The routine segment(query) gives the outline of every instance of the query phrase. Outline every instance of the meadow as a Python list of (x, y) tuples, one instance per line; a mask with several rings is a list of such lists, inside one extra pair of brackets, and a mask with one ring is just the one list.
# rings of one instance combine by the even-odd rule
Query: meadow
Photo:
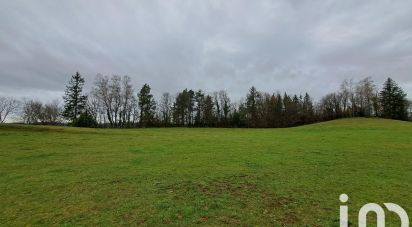
[[(349, 221), (356, 226), (358, 211), (365, 203), (372, 202), (380, 204), (391, 202), (400, 204), (412, 218), (412, 123), (391, 120), (355, 118), (326, 122), (294, 128), (274, 129), (165, 128), (129, 129), (92, 129), (46, 126), (0, 125), (0, 226), (47, 225), (104, 225), (142, 225), (155, 226), (159, 225), (184, 226), (200, 225), (261, 226), (339, 226), (339, 195), (345, 193), (349, 195)], [(400, 226), (397, 216), (386, 211), (387, 226)]]

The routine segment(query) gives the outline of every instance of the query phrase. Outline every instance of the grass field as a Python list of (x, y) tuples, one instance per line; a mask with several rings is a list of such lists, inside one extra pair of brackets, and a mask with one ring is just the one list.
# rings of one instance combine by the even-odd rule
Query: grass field
[[(334, 121), (287, 129), (198, 129), (178, 128), (156, 129), (87, 129), (56, 127), (8, 125), (0, 126), (0, 226), (45, 225), (198, 225), (339, 226), (339, 194), (344, 193), (349, 195), (349, 220), (357, 226), (357, 214), (361, 206), (369, 202), (379, 203), (390, 202), (400, 204), (412, 218), (412, 123), (388, 120), (359, 118)], [(399, 222), (397, 216), (386, 211), (387, 226), (396, 226)]]

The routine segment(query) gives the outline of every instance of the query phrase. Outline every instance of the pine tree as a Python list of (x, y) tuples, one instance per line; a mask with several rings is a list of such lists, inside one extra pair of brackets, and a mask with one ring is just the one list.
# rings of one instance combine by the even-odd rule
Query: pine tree
[(246, 105), (248, 117), (248, 126), (251, 127), (257, 127), (258, 115), (257, 101), (259, 94), (259, 93), (253, 85), (250, 89), (246, 99)]
[(138, 94), (138, 102), (140, 110), (140, 125), (143, 127), (150, 126), (153, 124), (156, 104), (154, 100), (153, 95), (150, 93), (151, 89), (149, 85), (145, 83)]
[(213, 99), (210, 95), (206, 95), (204, 102), (204, 107), (203, 112), (204, 114), (205, 124), (207, 127), (211, 127), (215, 126), (216, 120), (216, 119), (214, 116), (214, 104)]
[(303, 99), (303, 107), (302, 105), (303, 111), (303, 123), (305, 123), (305, 124), (313, 122), (314, 114), (314, 110), (312, 100), (308, 93), (306, 93)]
[(77, 71), (76, 74), (72, 76), (69, 82), (69, 85), (66, 86), (65, 95), (63, 98), (64, 100), (64, 109), (63, 116), (68, 119), (72, 121), (76, 120), (80, 115), (82, 113), (85, 111), (87, 96), (83, 95), (82, 92), (84, 84), (84, 79)]
[(282, 97), (280, 93), (277, 93), (276, 98), (275, 108), (274, 112), (275, 116), (275, 123), (276, 121), (275, 127), (282, 127), (284, 122), (283, 120), (284, 116), (283, 111), (283, 101)]
[(195, 109), (196, 113), (194, 122), (195, 126), (199, 127), (204, 126), (205, 122), (204, 117), (204, 111), (205, 95), (202, 90), (198, 90), (195, 94), (195, 98), (196, 105)]
[(398, 84), (389, 77), (385, 82), (382, 90), (379, 95), (379, 100), (381, 108), (381, 117), (402, 120), (408, 120), (407, 105), (407, 101), (405, 92), (397, 85)]

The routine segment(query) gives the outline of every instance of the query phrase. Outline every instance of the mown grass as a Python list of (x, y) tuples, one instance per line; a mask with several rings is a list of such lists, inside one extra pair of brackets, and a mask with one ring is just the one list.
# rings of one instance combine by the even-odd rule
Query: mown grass
[[(0, 226), (42, 225), (197, 225), (331, 226), (339, 226), (339, 194), (344, 193), (349, 195), (349, 221), (357, 226), (357, 213), (362, 205), (369, 202), (379, 203), (390, 202), (400, 204), (412, 217), (412, 123), (378, 119), (363, 119), (359, 118), (333, 121), (301, 127), (284, 129), (191, 129), (184, 128), (150, 129), (86, 129), (36, 126), (0, 125)], [(399, 224), (398, 218), (387, 211), (387, 226), (395, 226)]]

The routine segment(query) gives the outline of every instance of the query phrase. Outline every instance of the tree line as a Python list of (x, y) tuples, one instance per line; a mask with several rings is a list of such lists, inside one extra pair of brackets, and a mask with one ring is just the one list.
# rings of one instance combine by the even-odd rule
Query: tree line
[(267, 128), (288, 127), (341, 118), (354, 117), (380, 117), (401, 120), (412, 120), (411, 102), (406, 99), (406, 94), (393, 79), (388, 78), (380, 91), (370, 77), (355, 82), (351, 80), (344, 80), (338, 91), (325, 95), (316, 103), (308, 93), (302, 94), (274, 93), (260, 92), (252, 85), (244, 99), (233, 103), (225, 90), (210, 93), (200, 90), (185, 89), (173, 95), (169, 93), (163, 93), (159, 100), (155, 99), (150, 86), (145, 83), (137, 92), (129, 76), (107, 76), (99, 74), (95, 77), (91, 91), (86, 94), (83, 90), (85, 79), (77, 72), (70, 78), (63, 97), (64, 105), (60, 105), (58, 101), (44, 104), (40, 101), (28, 100), (19, 101), (9, 97), (0, 97), (0, 122), (4, 122), (10, 114), (17, 114), (24, 123), (31, 124), (66, 124), (82, 127), (102, 127), (121, 128), (144, 127), (236, 127)]

